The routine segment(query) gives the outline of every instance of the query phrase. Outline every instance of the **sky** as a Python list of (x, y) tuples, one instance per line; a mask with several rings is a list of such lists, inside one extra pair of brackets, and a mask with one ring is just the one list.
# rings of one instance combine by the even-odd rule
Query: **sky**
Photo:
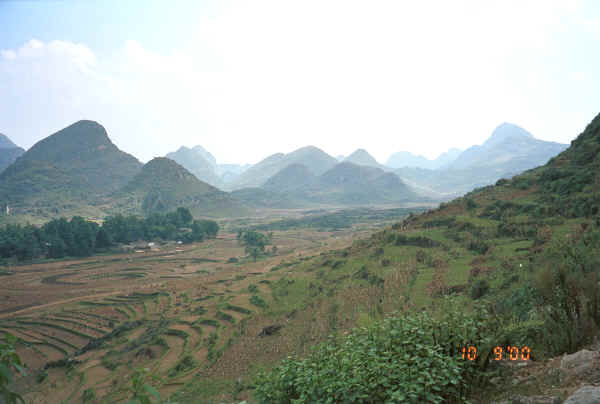
[(464, 148), (483, 143), (497, 125), (506, 122), (517, 124), (541, 139), (570, 143), (600, 111), (600, 1), (560, 1), (473, 1), (351, 1), (289, 1), (79, 0), (0, 0), (0, 131), (24, 148), (81, 119), (95, 120), (104, 126), (115, 145), (144, 162), (184, 146), (202, 145), (222, 163), (255, 163), (271, 154), (313, 145), (336, 157), (363, 147), (383, 164), (393, 152), (407, 151), (433, 158), (452, 147)]

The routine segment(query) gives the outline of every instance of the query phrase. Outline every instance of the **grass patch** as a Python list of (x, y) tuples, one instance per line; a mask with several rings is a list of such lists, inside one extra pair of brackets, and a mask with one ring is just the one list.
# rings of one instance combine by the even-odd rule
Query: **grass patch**
[(228, 310), (233, 311), (244, 314), (248, 314), (247, 315), (252, 313), (252, 311), (243, 307), (232, 305), (228, 303), (227, 303), (221, 306), (221, 308), (224, 310)]
[(219, 310), (216, 311), (215, 317), (218, 319), (229, 322), (233, 324), (235, 323), (235, 318), (230, 315)]

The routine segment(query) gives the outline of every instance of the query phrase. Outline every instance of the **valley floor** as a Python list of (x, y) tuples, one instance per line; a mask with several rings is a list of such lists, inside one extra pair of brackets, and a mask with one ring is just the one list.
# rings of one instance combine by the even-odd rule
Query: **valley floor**
[[(6, 268), (9, 274), (3, 276), (0, 288), (0, 332), (8, 332), (19, 338), (18, 353), (29, 369), (28, 375), (20, 380), (18, 387), (30, 403), (120, 402), (130, 397), (128, 377), (140, 366), (149, 368), (163, 397), (173, 394), (198, 375), (208, 371), (214, 376), (203, 394), (230, 400), (235, 389), (234, 380), (248, 370), (246, 360), (241, 361), (242, 368), (233, 360), (217, 360), (224, 355), (260, 354), (266, 363), (277, 360), (288, 350), (270, 346), (256, 335), (273, 321), (266, 305), (270, 282), (275, 282), (280, 276), (277, 270), (329, 250), (347, 247), (355, 240), (371, 234), (374, 228), (372, 223), (337, 231), (291, 230), (273, 232), (273, 243), (279, 249), (275, 255), (259, 258), (256, 262), (245, 256), (244, 247), (239, 245), (235, 232), (221, 232), (216, 239), (187, 245), (171, 245), (152, 250), (97, 256), (84, 259), (52, 261)], [(257, 342), (254, 350), (242, 348), (250, 340)], [(59, 361), (67, 357), (75, 360), (69, 364)]]

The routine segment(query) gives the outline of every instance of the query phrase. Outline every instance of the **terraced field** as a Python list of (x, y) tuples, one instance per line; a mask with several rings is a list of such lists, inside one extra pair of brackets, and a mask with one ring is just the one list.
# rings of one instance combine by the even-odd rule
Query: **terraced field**
[[(86, 402), (90, 396), (102, 398), (102, 402), (121, 402), (130, 397), (128, 376), (137, 368), (146, 366), (159, 381), (159, 389), (164, 396), (174, 393), (199, 374), (213, 366), (238, 339), (247, 333), (246, 324), (249, 318), (261, 319), (271, 295), (270, 279), (278, 276), (278, 269), (331, 249), (346, 247), (355, 239), (372, 233), (368, 228), (354, 228), (334, 233), (321, 231), (297, 230), (274, 232), (273, 239), (280, 253), (254, 262), (245, 256), (233, 233), (220, 234), (217, 239), (185, 246), (165, 246), (158, 250), (96, 257), (78, 260), (50, 262), (7, 268), (11, 274), (2, 277), (0, 289), (0, 332), (11, 333), (19, 338), (18, 353), (31, 371), (17, 386), (30, 403)], [(239, 262), (229, 262), (230, 257), (237, 257)]]

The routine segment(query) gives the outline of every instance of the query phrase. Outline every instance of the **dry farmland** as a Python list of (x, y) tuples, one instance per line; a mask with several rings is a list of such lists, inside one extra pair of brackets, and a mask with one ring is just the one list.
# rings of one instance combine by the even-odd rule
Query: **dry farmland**
[(246, 370), (237, 368), (235, 360), (222, 360), (243, 349), (233, 339), (247, 333), (255, 336), (268, 321), (264, 314), (270, 284), (280, 275), (276, 269), (328, 250), (346, 247), (355, 239), (371, 233), (372, 229), (367, 226), (333, 232), (306, 230), (275, 231), (272, 243), (277, 246), (277, 254), (253, 261), (245, 256), (243, 247), (238, 244), (235, 233), (221, 232), (216, 239), (188, 245), (165, 245), (152, 250), (140, 250), (111, 255), (94, 256), (86, 259), (55, 261), (4, 268), (6, 275), (0, 276), (0, 332), (8, 332), (19, 338), (18, 352), (29, 369), (28, 375), (20, 380), (17, 387), (31, 403), (121, 402), (130, 397), (128, 378), (136, 368), (147, 367), (164, 397), (175, 392), (192, 378), (207, 371), (230, 378)]

